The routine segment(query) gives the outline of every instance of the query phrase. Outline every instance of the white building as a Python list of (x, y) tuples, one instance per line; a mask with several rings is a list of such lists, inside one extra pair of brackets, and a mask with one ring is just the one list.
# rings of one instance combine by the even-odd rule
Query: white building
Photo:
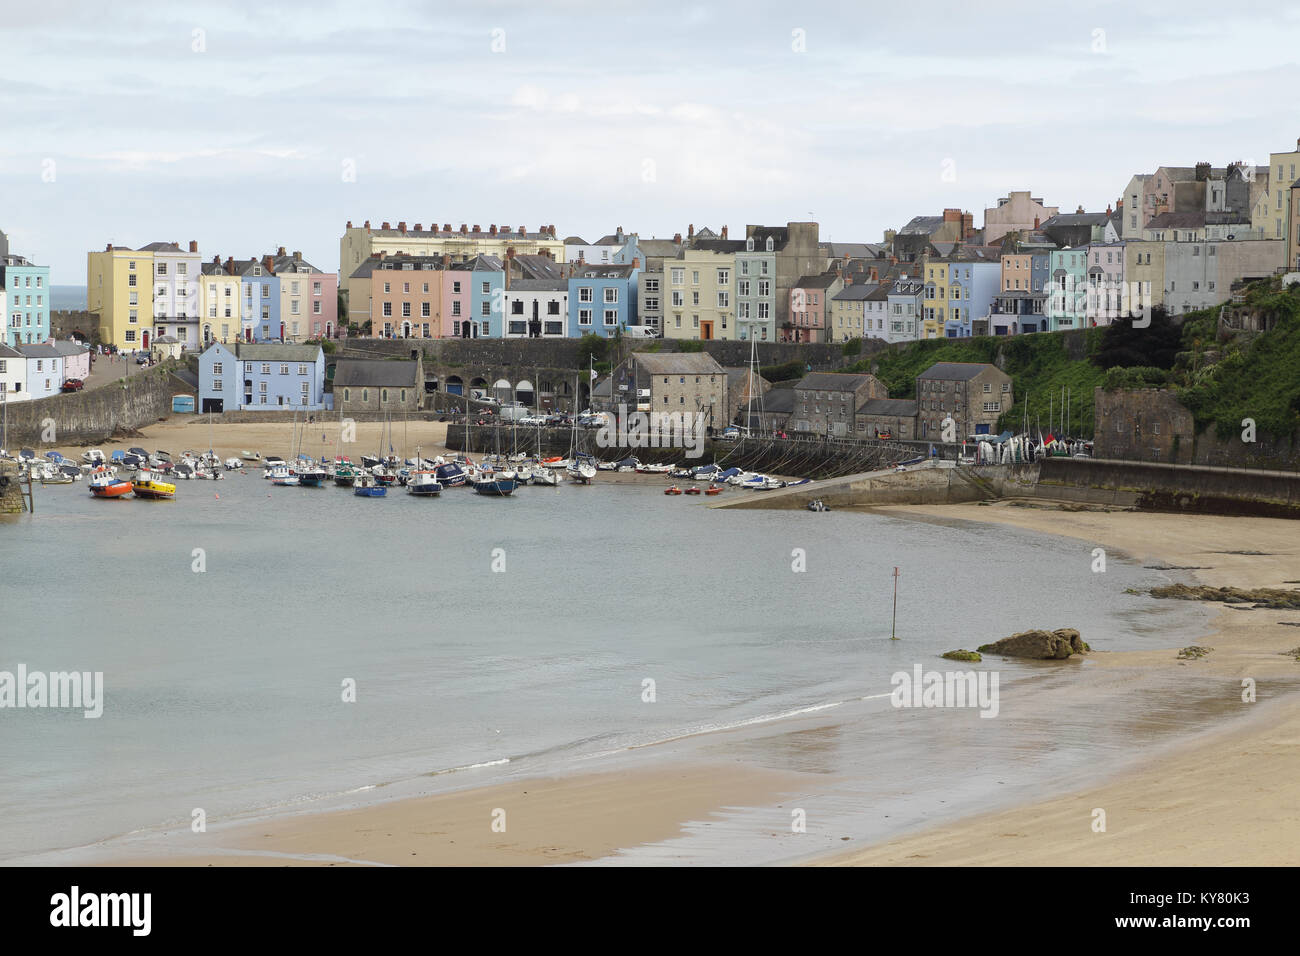
[(511, 281), (509, 287), (504, 290), (504, 338), (565, 338), (568, 318), (568, 279), (518, 279)]
[(58, 350), (47, 344), (33, 344), (16, 346), (26, 362), (26, 382), (25, 387), (31, 399), (39, 399), (60, 393), (65, 377), (63, 373), (65, 360)]
[(27, 359), (22, 353), (0, 342), (0, 389), (3, 393), (3, 397), (0, 401), (13, 402), (30, 400), (31, 394), (26, 390), (27, 378)]
[(201, 262), (197, 242), (191, 241), (185, 251), (177, 243), (157, 242), (151, 243), (140, 250), (153, 252), (153, 293), (154, 337), (173, 336), (185, 350), (202, 348), (200, 329), (201, 302), (200, 298)]
[(922, 326), (922, 302), (924, 295), (924, 282), (918, 277), (901, 276), (895, 282), (887, 297), (887, 320), (886, 333), (883, 337), (890, 342), (914, 341), (921, 338)]

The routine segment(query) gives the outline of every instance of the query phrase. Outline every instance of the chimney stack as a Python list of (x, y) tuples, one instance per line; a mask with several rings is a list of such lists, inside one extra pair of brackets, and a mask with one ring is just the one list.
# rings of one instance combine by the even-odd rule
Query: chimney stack
[(214, 255), (213, 259), (212, 264), (216, 266), (220, 266), (221, 262), (219, 254), (218, 255)]
[(387, 221), (382, 222), (382, 230), (390, 230), (392, 225)]
[(497, 236), (497, 228), (496, 224), (490, 224), (489, 231), (490, 236), (495, 237)]
[(1033, 228), (1036, 232), (1040, 227), (1040, 216), (1035, 216), (1033, 226)]
[(111, 252), (113, 248), (111, 242), (106, 244), (106, 248), (105, 251), (107, 252)]
[(475, 235), (481, 233), (481, 228), (477, 223), (473, 227), (472, 231)]
[(277, 256), (282, 257), (286, 256), (286, 247), (280, 246), (277, 250)]
[(192, 239), (189, 243), (189, 253), (198, 253), (198, 242)]
[(292, 255), (293, 259), (300, 262), (302, 259), (302, 255), (301, 251), (294, 251)]
[(682, 236), (680, 232), (674, 234), (673, 241), (675, 244), (680, 245), (682, 242)]
[(400, 232), (405, 233), (406, 231), (406, 225), (407, 225), (405, 221), (399, 221), (398, 228)]
[(695, 232), (693, 224), (688, 224), (688, 233), (687, 235), (688, 241), (692, 241), (694, 237), (694, 232)]
[(526, 227), (522, 225), (517, 227), (517, 234), (521, 236), (526, 236)]
[(348, 229), (352, 229), (353, 225), (351, 220), (348, 220), (346, 224), (346, 228)]
[(414, 231), (418, 233), (422, 231), (422, 224), (417, 222), (414, 226)]
[(371, 222), (367, 219), (364, 223), (364, 228), (368, 231), (370, 231), (371, 227)]
[(725, 241), (728, 237), (728, 227), (724, 224), (721, 229), (721, 238)]
[(466, 223), (462, 223), (460, 227), (460, 232), (463, 236), (468, 233), (468, 227)]
[(447, 223), (443, 225), (443, 232), (448, 233), (452, 233), (452, 228), (451, 224)]
[(639, 256), (634, 256), (631, 264), (633, 269), (640, 269), (640, 260)]

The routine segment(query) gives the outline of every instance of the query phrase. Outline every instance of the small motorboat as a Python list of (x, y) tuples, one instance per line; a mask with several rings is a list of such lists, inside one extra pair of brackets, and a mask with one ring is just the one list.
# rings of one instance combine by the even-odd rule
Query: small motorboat
[(430, 470), (421, 470), (410, 473), (406, 486), (407, 494), (423, 497), (431, 497), (438, 496), (442, 489), (442, 485), (437, 479), (435, 472)]
[(474, 491), (482, 495), (503, 497), (511, 495), (517, 486), (517, 481), (487, 476), (474, 481)]
[(224, 468), (229, 471), (238, 470), (243, 467), (243, 461), (239, 458), (230, 458), (225, 460), (224, 464)]
[(553, 471), (548, 468), (531, 472), (531, 482), (534, 485), (547, 486), (557, 486), (561, 481), (561, 477), (558, 472)]
[(680, 495), (684, 493), (681, 488), (675, 485), (665, 488), (664, 495)]
[(387, 488), (376, 481), (373, 475), (362, 471), (356, 477), (353, 484), (354, 496), (381, 497), (386, 496)]
[(276, 486), (299, 486), (301, 483), (299, 476), (292, 474), (284, 474), (276, 477), (272, 479), (272, 484)]
[(711, 483), (705, 491), (705, 495), (715, 495), (720, 494), (723, 489), (721, 486)]
[(134, 497), (147, 499), (162, 500), (174, 498), (176, 486), (169, 482), (162, 481), (155, 477), (154, 473), (148, 470), (140, 470), (131, 484)]
[(244, 450), (240, 454), (241, 460), (247, 462), (257, 462), (261, 461), (261, 457), (260, 453)]
[(333, 477), (333, 481), (337, 486), (348, 487), (353, 485), (358, 476), (358, 472), (350, 462), (344, 461), (336, 464), (334, 468)]
[(89, 484), (91, 495), (98, 498), (118, 498), (130, 493), (133, 489), (133, 484), (129, 479), (119, 478), (105, 468), (102, 472), (94, 474), (89, 480)]
[(452, 462), (445, 462), (435, 467), (435, 475), (443, 487), (455, 487), (465, 485), (467, 478), (466, 470), (458, 463)]
[(688, 495), (698, 495), (702, 493), (702, 489), (697, 486), (692, 486), (685, 489), (684, 493)]

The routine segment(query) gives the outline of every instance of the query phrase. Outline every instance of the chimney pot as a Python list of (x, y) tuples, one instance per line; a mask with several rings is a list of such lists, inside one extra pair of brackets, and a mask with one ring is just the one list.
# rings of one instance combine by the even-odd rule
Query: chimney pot
[(404, 233), (406, 232), (406, 225), (407, 225), (405, 221), (400, 221), (398, 225), (398, 230)]
[(448, 223), (443, 225), (443, 231), (448, 233), (452, 232), (452, 225)]
[(194, 240), (189, 241), (189, 252), (194, 253), (198, 253), (198, 243)]
[(382, 230), (390, 230), (392, 225), (387, 221), (382, 222)]
[(682, 241), (682, 236), (680, 232), (674, 234), (673, 241), (676, 244), (680, 245)]
[(526, 227), (522, 225), (517, 227), (517, 234), (522, 236), (526, 234)]
[(721, 229), (721, 238), (725, 241), (728, 237), (728, 227), (724, 224)]
[(346, 228), (349, 229), (353, 228), (353, 224), (351, 220), (348, 220), (346, 224)]
[(285, 247), (281, 246), (277, 248), (277, 256), (281, 257), (285, 256), (286, 252)]
[(490, 224), (489, 230), (489, 234), (494, 237), (497, 235), (497, 226), (494, 224)]
[(687, 235), (688, 239), (693, 239), (695, 230), (693, 224), (688, 224), (688, 233)]
[(468, 227), (466, 223), (461, 223), (460, 230), (461, 234), (468, 234)]
[(473, 227), (473, 233), (477, 234), (481, 232), (481, 227), (476, 223)]

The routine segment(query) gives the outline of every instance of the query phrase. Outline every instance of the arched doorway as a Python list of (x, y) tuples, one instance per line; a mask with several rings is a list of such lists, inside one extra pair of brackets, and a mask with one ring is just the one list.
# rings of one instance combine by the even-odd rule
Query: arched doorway
[(411, 323), (405, 320), (402, 324), (402, 337), (407, 338), (411, 337)]
[(515, 387), (515, 397), (517, 401), (526, 406), (534, 406), (537, 404), (534, 388), (531, 382), (527, 380), (521, 380)]
[(447, 377), (445, 384), (445, 389), (448, 394), (459, 395), (464, 395), (464, 386), (463, 381), (458, 375), (452, 375)]
[(492, 397), (496, 398), (499, 402), (505, 403), (511, 401), (514, 397), (512, 388), (510, 382), (505, 379), (497, 379), (492, 386)]

